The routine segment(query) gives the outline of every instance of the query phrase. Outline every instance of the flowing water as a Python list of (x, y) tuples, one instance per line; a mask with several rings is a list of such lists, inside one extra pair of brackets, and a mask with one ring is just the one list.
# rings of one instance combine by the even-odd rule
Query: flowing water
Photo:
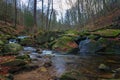
[[(68, 71), (72, 71), (74, 70), (78, 71), (82, 74), (86, 76), (88, 79), (89, 80), (102, 80), (104, 78), (115, 78), (117, 74), (118, 79), (120, 75), (112, 72), (112, 71), (117, 69), (120, 68), (120, 60), (119, 62), (120, 58), (119, 55), (88, 55), (86, 54), (85, 56), (81, 55), (69, 55), (55, 54), (58, 52), (54, 52), (49, 50), (43, 50), (42, 54), (37, 53), (35, 49), (32, 47), (30, 47), (34, 49), (27, 48), (29, 50), (26, 50), (26, 48), (25, 46), (25, 51), (31, 51), (32, 52), (28, 55), (30, 55), (32, 59), (37, 59), (36, 63), (39, 64), (43, 64), (41, 63), (47, 61), (51, 60), (52, 62), (52, 66), (53, 66), (51, 70), (50, 71), (50, 75), (53, 75), (53, 72), (51, 71), (55, 71), (54, 77), (55, 76), (60, 77), (62, 74)], [(100, 64), (104, 64), (109, 67), (110, 67), (110, 70), (107, 72), (102, 72), (99, 70), (99, 66)], [(38, 56), (42, 56), (43, 57), (38, 57)], [(47, 58), (45, 57), (43, 56), (47, 56)], [(115, 76), (113, 76), (114, 74)], [(80, 80), (82, 80), (81, 78)]]
[[(36, 48), (28, 46), (23, 48), (25, 49), (19, 53), (21, 53), (21, 55), (25, 54), (29, 54), (31, 59), (32, 59), (32, 63), (39, 65), (40, 67), (46, 62), (52, 61), (52, 67), (48, 68), (46, 73), (42, 72), (38, 72), (39, 70), (31, 72), (30, 72), (19, 74), (15, 76), (15, 80), (33, 80), (34, 77), (34, 80), (49, 80), (49, 77), (54, 76), (60, 77), (62, 74), (68, 71), (72, 71), (75, 70), (79, 72), (88, 78), (86, 79), (89, 80), (99, 80), (113, 78), (120, 78), (120, 74), (118, 73), (112, 72), (115, 70), (120, 68), (120, 56), (118, 55), (92, 55), (84, 53), (84, 51), (87, 51), (85, 47), (86, 46), (79, 46), (80, 48), (82, 47), (83, 49), (81, 50), (82, 54), (81, 52), (82, 55), (63, 55), (58, 52), (53, 51), (49, 50), (43, 50), (42, 53), (38, 53)], [(99, 66), (100, 64), (104, 64), (110, 68), (108, 72), (102, 72), (99, 70)], [(79, 44), (84, 45), (90, 41), (87, 39)], [(82, 78), (81, 78), (77, 80), (82, 80)], [(24, 76), (26, 77), (23, 77)]]

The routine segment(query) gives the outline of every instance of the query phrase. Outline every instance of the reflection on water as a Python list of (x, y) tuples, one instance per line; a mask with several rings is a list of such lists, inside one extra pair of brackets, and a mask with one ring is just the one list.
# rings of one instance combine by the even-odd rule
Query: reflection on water
[(53, 65), (55, 68), (57, 74), (55, 75), (57, 76), (61, 76), (65, 71), (66, 67), (66, 63), (62, 57), (57, 57), (57, 56), (53, 58), (52, 59)]
[[(86, 75), (86, 74), (91, 76), (94, 77), (94, 76), (99, 77), (106, 78), (111, 77), (111, 75), (115, 74), (110, 72), (110, 71), (114, 70), (118, 68), (120, 68), (120, 59), (119, 55), (105, 55), (107, 56), (103, 55), (91, 55), (85, 54), (85, 56), (83, 55), (61, 55), (56, 53), (58, 52), (53, 53), (55, 52), (48, 50), (43, 50), (42, 54), (37, 53), (35, 48), (31, 47), (24, 47), (24, 51), (23, 51), (24, 53), (29, 52), (30, 57), (33, 59), (39, 60), (37, 62), (37, 64), (40, 64), (41, 62), (41, 64), (49, 58), (48, 60), (51, 60), (52, 61), (53, 69), (54, 70), (56, 71), (56, 76), (60, 77), (58, 76), (60, 76), (67, 71), (76, 70), (80, 72), (81, 73)], [(98, 68), (100, 64), (104, 64), (110, 67), (111, 70), (108, 72), (110, 73), (101, 72), (103, 73), (99, 72), (98, 73)], [(46, 58), (46, 57), (43, 56), (50, 56), (48, 57)]]

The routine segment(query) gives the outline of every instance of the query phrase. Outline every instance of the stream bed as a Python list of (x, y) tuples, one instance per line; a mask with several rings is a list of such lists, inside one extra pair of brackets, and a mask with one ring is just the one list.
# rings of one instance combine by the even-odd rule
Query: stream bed
[[(40, 67), (35, 70), (27, 72), (23, 72), (14, 76), (14, 80), (59, 80), (58, 78), (66, 72), (71, 71), (77, 71), (81, 74), (85, 76), (87, 78), (83, 79), (83, 78), (79, 76), (79, 79), (76, 80), (101, 80), (105, 79), (120, 78), (120, 73), (119, 75), (120, 69), (120, 56), (118, 55), (90, 55), (84, 54), (84, 56), (82, 55), (63, 55), (57, 52), (49, 50), (43, 50), (42, 53), (37, 53), (36, 49), (32, 47), (24, 47), (24, 49), (25, 50), (21, 51), (21, 55), (24, 54), (29, 54), (31, 59), (32, 59), (32, 64), (35, 64), (39, 66)], [(103, 65), (104, 63), (103, 70), (101, 70), (99, 69), (100, 65)], [(108, 70), (104, 70), (105, 66), (108, 66), (109, 68)], [(119, 70), (116, 72), (114, 71)], [(47, 65), (47, 66), (45, 65), (46, 63)]]

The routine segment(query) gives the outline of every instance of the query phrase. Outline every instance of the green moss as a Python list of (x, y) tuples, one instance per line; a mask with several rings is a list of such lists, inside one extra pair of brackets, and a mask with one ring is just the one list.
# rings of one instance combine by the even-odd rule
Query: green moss
[(67, 43), (73, 41), (73, 38), (72, 37), (64, 36), (62, 37), (61, 37), (57, 39), (55, 44), (53, 45), (53, 49), (57, 47), (63, 47), (61, 48), (67, 47), (69, 46), (66, 46)]
[(2, 51), (4, 44), (4, 43), (1, 39), (0, 41), (0, 53)]
[(16, 59), (18, 59), (30, 61), (31, 60), (29, 55), (25, 54), (27, 55), (17, 56)]
[(93, 39), (93, 40), (97, 38), (99, 36), (93, 35), (92, 34), (88, 36), (89, 39)]
[(20, 44), (23, 45), (29, 45), (29, 46), (34, 44), (34, 41), (30, 38), (23, 38), (25, 39), (21, 39)]
[(101, 38), (97, 41), (101, 44), (104, 44), (108, 45), (109, 44), (109, 40), (105, 38)]
[(0, 45), (4, 45), (4, 43), (1, 39), (0, 41)]
[(115, 37), (119, 35), (120, 34), (120, 30), (118, 29), (106, 29), (102, 30), (99, 30), (95, 32), (92, 33), (95, 34), (105, 37)]
[(50, 31), (51, 32), (45, 32), (41, 34), (38, 34), (36, 37), (36, 42), (39, 43), (43, 43), (52, 41), (59, 37), (60, 34), (62, 34), (58, 32), (54, 32)]
[(3, 66), (11, 66), (9, 67), (21, 66), (25, 65), (27, 63), (23, 60), (17, 59), (16, 60), (7, 62), (0, 64)]
[(91, 33), (86, 30), (82, 31), (81, 32), (80, 30), (79, 35), (82, 36), (91, 35), (89, 34)]
[(79, 79), (83, 80), (87, 80), (80, 72), (76, 71), (69, 71), (71, 72), (67, 72), (63, 74), (60, 78), (60, 80), (79, 80)]
[(5, 50), (3, 51), (7, 53), (11, 52), (16, 53), (21, 50), (22, 50), (22, 46), (16, 43), (10, 43), (5, 45), (3, 50)]
[(69, 30), (65, 31), (65, 34), (76, 35), (80, 34), (79, 33), (78, 31), (74, 30)]
[(111, 41), (107, 48), (106, 47), (106, 52), (117, 54), (120, 54), (120, 41)]

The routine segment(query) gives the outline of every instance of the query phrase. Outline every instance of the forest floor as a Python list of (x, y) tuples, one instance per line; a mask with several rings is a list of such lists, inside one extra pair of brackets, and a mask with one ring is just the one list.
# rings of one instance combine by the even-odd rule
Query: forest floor
[[(118, 73), (112, 72), (112, 70), (115, 70), (120, 67), (119, 62), (120, 57), (116, 56), (94, 56), (96, 55), (92, 56), (88, 56), (90, 55), (84, 56), (67, 55), (63, 55), (61, 56), (55, 56), (51, 58), (51, 59), (55, 60), (52, 62), (52, 66), (50, 67), (44, 68), (46, 67), (39, 67), (38, 69), (28, 72), (23, 72), (19, 74), (17, 74), (14, 76), (14, 80), (58, 80), (58, 77), (62, 74), (63, 76), (63, 73), (68, 72), (69, 72), (69, 73), (68, 77), (73, 78), (74, 78), (74, 80), (101, 80), (105, 79), (105, 80), (109, 79), (108, 80), (112, 78), (119, 78), (120, 76)], [(106, 71), (99, 70), (99, 65), (103, 64), (104, 63), (111, 68), (110, 70)], [(71, 79), (70, 79), (66, 77), (66, 79), (59, 79), (62, 80), (73, 80)]]

